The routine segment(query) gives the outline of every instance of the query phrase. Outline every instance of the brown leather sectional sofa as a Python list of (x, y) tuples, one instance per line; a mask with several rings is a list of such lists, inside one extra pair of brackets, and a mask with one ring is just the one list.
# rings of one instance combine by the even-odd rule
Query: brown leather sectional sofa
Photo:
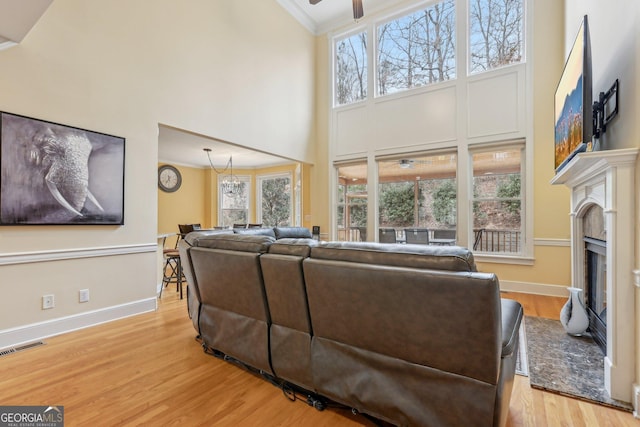
[(275, 229), (242, 234), (190, 233), (179, 246), (188, 286), (189, 313), (205, 347), (218, 353), (242, 362), (279, 383), (291, 385), (395, 425), (428, 426), (505, 426), (514, 376), (519, 331), (523, 310), (517, 302), (500, 298), (498, 278), (493, 274), (477, 272), (472, 253), (460, 247), (341, 242), (319, 243), (309, 238), (308, 230), (298, 228)]

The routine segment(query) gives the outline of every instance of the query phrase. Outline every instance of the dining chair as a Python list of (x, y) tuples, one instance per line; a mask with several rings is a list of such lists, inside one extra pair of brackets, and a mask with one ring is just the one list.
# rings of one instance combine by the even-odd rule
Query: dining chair
[(429, 245), (429, 229), (425, 228), (404, 228), (405, 235), (405, 239), (407, 244), (418, 244)]
[(432, 243), (442, 245), (455, 245), (456, 241), (456, 229), (438, 229), (433, 231), (433, 236)]
[(397, 243), (395, 228), (380, 228), (379, 231), (379, 242), (382, 243)]
[(180, 234), (185, 235), (193, 231), (202, 229), (201, 228), (201, 224), (197, 223), (193, 224), (180, 224), (178, 225), (180, 233)]

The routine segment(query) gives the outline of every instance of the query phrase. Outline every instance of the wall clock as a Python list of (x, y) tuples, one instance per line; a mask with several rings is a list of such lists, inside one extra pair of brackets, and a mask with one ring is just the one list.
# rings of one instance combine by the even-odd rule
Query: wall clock
[(180, 173), (178, 169), (173, 166), (169, 165), (164, 165), (158, 168), (158, 187), (162, 190), (166, 192), (173, 192), (177, 191), (180, 187), (182, 182), (182, 178)]

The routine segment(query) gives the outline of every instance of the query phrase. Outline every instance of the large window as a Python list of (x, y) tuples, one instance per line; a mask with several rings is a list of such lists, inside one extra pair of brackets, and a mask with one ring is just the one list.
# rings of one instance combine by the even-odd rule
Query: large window
[(292, 214), (293, 210), (292, 199), (292, 179), (290, 173), (276, 175), (262, 176), (258, 177), (258, 204), (260, 208), (258, 220), (266, 227), (287, 226), (292, 226)]
[(374, 240), (368, 238), (367, 231), (367, 162), (341, 166), (337, 168), (338, 177), (337, 186), (337, 209), (336, 216), (337, 222), (338, 240), (343, 241), (363, 241)]
[(455, 238), (457, 219), (457, 153), (440, 153), (435, 155), (414, 156), (398, 159), (378, 161), (378, 172), (379, 228), (395, 228), (397, 240), (405, 241), (405, 228), (418, 228), (427, 230), (431, 241), (444, 234)]
[(480, 252), (519, 254), (523, 251), (523, 199), (522, 182), (523, 146), (517, 146), (476, 152), (472, 153), (473, 175), (472, 214), (473, 220), (474, 242), (473, 249)]
[(335, 53), (334, 72), (335, 105), (342, 105), (364, 100), (367, 96), (367, 35), (365, 31), (357, 34), (339, 39), (335, 41), (334, 49)]
[(471, 73), (480, 72), (523, 61), (524, 53), (524, 0), (469, 0), (469, 44), (470, 60), (469, 69)]
[(445, 0), (425, 9), (401, 17), (377, 26), (377, 89), (379, 96), (451, 79), (456, 77), (455, 46), (456, 31), (455, 0)]
[(238, 192), (232, 193), (225, 193), (221, 182), (218, 183), (219, 205), (219, 225), (226, 227), (230, 227), (236, 224), (247, 224), (249, 220), (250, 177), (246, 176), (237, 177), (239, 183)]

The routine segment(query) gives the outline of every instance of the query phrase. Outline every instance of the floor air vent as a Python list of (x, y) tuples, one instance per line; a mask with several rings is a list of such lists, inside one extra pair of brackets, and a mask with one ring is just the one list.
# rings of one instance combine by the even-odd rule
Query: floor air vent
[(45, 344), (43, 341), (39, 341), (31, 343), (30, 343), (19, 346), (6, 349), (2, 350), (0, 350), (0, 357), (19, 352)]

